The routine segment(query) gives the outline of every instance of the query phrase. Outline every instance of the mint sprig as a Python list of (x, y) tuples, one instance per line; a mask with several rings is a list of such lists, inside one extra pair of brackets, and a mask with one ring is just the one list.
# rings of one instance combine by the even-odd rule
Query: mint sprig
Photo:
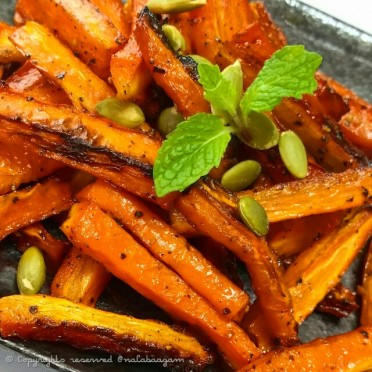
[(218, 166), (230, 140), (232, 133), (236, 134), (246, 145), (259, 149), (266, 149), (277, 145), (279, 137), (278, 129), (264, 113), (272, 110), (283, 98), (288, 97), (300, 98), (305, 93), (313, 93), (317, 86), (314, 74), (321, 62), (321, 56), (315, 53), (306, 51), (302, 45), (284, 47), (278, 51), (267, 61), (255, 80), (243, 95), (243, 76), (239, 60), (221, 72), (218, 66), (202, 63), (198, 65), (199, 81), (203, 86), (205, 99), (209, 101), (211, 105), (212, 114), (199, 113), (180, 123), (174, 131), (170, 133), (160, 149), (154, 165), (154, 177), (156, 193), (161, 197), (173, 191), (182, 191), (210, 171), (214, 167)]
[(182, 191), (187, 187), (198, 180), (201, 176), (207, 174), (213, 166), (218, 166), (223, 155), (230, 140), (231, 128), (224, 125), (219, 117), (211, 114), (200, 113), (191, 117), (186, 121), (179, 124), (164, 143), (160, 149), (154, 167), (154, 174), (155, 186), (157, 195), (161, 197), (173, 191)]

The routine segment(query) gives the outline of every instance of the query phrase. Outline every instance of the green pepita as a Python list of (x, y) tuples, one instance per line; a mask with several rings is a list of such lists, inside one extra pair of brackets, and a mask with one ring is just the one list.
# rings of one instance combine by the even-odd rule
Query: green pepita
[(225, 188), (229, 190), (234, 192), (241, 191), (245, 189), (253, 183), (257, 178), (261, 172), (261, 167), (259, 163), (253, 160), (248, 160), (240, 162), (231, 168), (222, 176), (221, 183)]
[(17, 282), (18, 288), (21, 294), (29, 295), (38, 293), (41, 289), (45, 282), (46, 278), (46, 268), (44, 259), (43, 255), (40, 250), (36, 247), (29, 247), (23, 254), (19, 262), (17, 270)]
[(102, 116), (112, 120), (128, 128), (135, 128), (141, 125), (145, 121), (145, 117), (140, 107), (134, 103), (130, 102), (123, 101), (113, 97), (104, 100), (100, 102), (96, 105), (96, 109), (98, 113)]
[(239, 138), (249, 146), (256, 149), (263, 150), (268, 149), (278, 144), (279, 138), (279, 132), (277, 128), (270, 118), (263, 114), (253, 111), (251, 111), (246, 119), (246, 122), (243, 128), (239, 134)]
[(166, 24), (162, 26), (162, 29), (167, 38), (170, 45), (176, 52), (180, 51), (184, 51), (186, 48), (186, 42), (183, 36), (179, 30), (175, 27), (172, 25)]
[(191, 11), (200, 7), (207, 4), (207, 0), (150, 0), (147, 2), (147, 6), (150, 10), (152, 12), (156, 14), (179, 13)]
[(179, 113), (175, 107), (170, 107), (165, 109), (164, 109), (159, 116), (157, 124), (157, 127), (160, 133), (165, 137), (175, 129), (178, 124), (184, 120), (183, 116)]
[(265, 210), (260, 203), (259, 203), (254, 199), (249, 197), (245, 197), (240, 200), (238, 206), (240, 215), (243, 221), (249, 229), (259, 236), (263, 236), (267, 234), (269, 230), (269, 221)]
[(297, 178), (306, 178), (308, 170), (308, 166), (306, 150), (301, 140), (295, 132), (291, 131), (287, 131), (282, 133), (281, 133), (279, 141), (279, 150), (281, 158), (286, 167), (291, 174)]
[(189, 55), (189, 57), (190, 57), (198, 64), (208, 64), (212, 66), (214, 65), (206, 58), (199, 55)]

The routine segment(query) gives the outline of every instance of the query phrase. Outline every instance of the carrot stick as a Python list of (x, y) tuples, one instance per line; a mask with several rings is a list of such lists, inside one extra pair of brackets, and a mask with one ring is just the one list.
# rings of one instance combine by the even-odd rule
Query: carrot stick
[(37, 246), (43, 253), (46, 263), (47, 270), (51, 273), (55, 274), (62, 262), (63, 258), (70, 246), (69, 241), (58, 239), (49, 233), (41, 223), (35, 223), (24, 228), (16, 232), (15, 235), (17, 247), (22, 251), (31, 246)]
[(288, 348), (276, 350), (268, 353), (258, 358), (243, 368), (238, 372), (259, 371), (267, 372), (272, 371), (294, 371), (298, 370), (305, 371), (321, 372), (328, 371), (365, 371), (372, 368), (372, 327), (363, 327), (344, 334), (315, 340), (305, 344)]
[[(50, 175), (63, 167), (63, 164), (51, 159), (40, 156), (33, 146), (28, 143), (25, 139), (16, 135), (10, 135), (0, 129), (0, 195), (5, 194), (16, 189), (22, 184), (31, 182)], [(4, 121), (0, 118), (0, 125), (1, 127)]]
[(360, 322), (362, 326), (372, 326), (372, 242), (371, 242), (367, 251), (364, 265), (363, 276), (363, 280), (360, 289), (359, 287), (362, 300), (361, 305), (361, 313)]
[(208, 301), (222, 314), (231, 319), (240, 320), (247, 308), (250, 299), (245, 292), (240, 289), (205, 259), (203, 255), (167, 224), (142, 201), (125, 191), (116, 189), (108, 183), (103, 181), (97, 181), (93, 184), (88, 186), (77, 195), (77, 200), (88, 200), (94, 202), (102, 209), (115, 217), (138, 238), (157, 259), (163, 262), (181, 276), (183, 280)]
[[(109, 67), (111, 56), (125, 43), (125, 39), (106, 16), (100, 12), (90, 1), (80, 0), (18, 0), (16, 11), (24, 24), (27, 21), (35, 21), (43, 25), (55, 33), (59, 39), (73, 51), (84, 63), (90, 67), (95, 74), (104, 79), (109, 78)], [(71, 62), (67, 58), (66, 63)], [(66, 72), (71, 69), (65, 69)]]
[(239, 199), (249, 195), (254, 198), (263, 205), (268, 215), (270, 222), (274, 222), (311, 215), (338, 211), (370, 204), (372, 192), (372, 168), (362, 168), (360, 169), (350, 170), (337, 174), (330, 174), (318, 175), (315, 177), (274, 186), (270, 188), (256, 192), (249, 191), (245, 191), (238, 193)]
[(14, 94), (0, 90), (0, 117), (13, 118), (19, 118), (19, 122), (4, 122), (1, 129), (8, 133), (21, 135), (26, 137), (35, 144), (43, 155), (60, 161), (67, 165), (82, 170), (99, 178), (104, 178), (109, 180), (113, 183), (147, 199), (154, 201), (165, 207), (174, 199), (174, 195), (169, 195), (163, 198), (156, 198), (151, 168), (162, 140), (155, 133), (128, 129), (102, 118), (97, 118), (70, 107), (49, 105), (27, 100), (24, 96)]
[(67, 95), (61, 87), (48, 80), (42, 73), (28, 61), (27, 61), (6, 80), (6, 86), (11, 92), (25, 94), (30, 101), (34, 99), (45, 103), (58, 104), (64, 104), (71, 105), (71, 102)]
[(51, 287), (51, 295), (54, 297), (61, 297), (77, 303), (81, 303), (88, 306), (94, 307), (99, 297), (107, 285), (111, 278), (110, 273), (99, 263), (94, 260), (90, 257), (82, 253), (79, 249), (72, 247), (61, 264), (53, 280)]
[(141, 13), (138, 19), (136, 28), (134, 32), (136, 39), (147, 67), (156, 83), (163, 88), (168, 95), (174, 102), (180, 112), (186, 117), (193, 115), (199, 112), (210, 112), (210, 106), (208, 102), (204, 99), (203, 90), (200, 84), (192, 78), (185, 68), (183, 64), (176, 56), (174, 52), (170, 47), (166, 45), (161, 37), (160, 27), (154, 16), (153, 17), (146, 7)]
[(292, 298), (295, 319), (299, 322), (303, 322), (316, 306), (325, 296), (339, 281), (343, 274), (371, 236), (372, 228), (372, 211), (369, 209), (364, 209), (345, 219), (344, 225), (316, 242), (309, 248), (301, 253), (289, 267), (284, 276), (284, 280), (290, 291)]
[(78, 108), (83, 108), (94, 113), (96, 104), (106, 98), (113, 96), (114, 93), (110, 86), (98, 77), (82, 62), (63, 44), (45, 27), (35, 22), (30, 21), (18, 29), (11, 35), (10, 39), (24, 55), (30, 56), (30, 61), (51, 80), (55, 83), (59, 85), (64, 89), (74, 106)]
[(25, 61), (25, 57), (21, 54), (9, 40), (9, 36), (14, 32), (16, 28), (5, 23), (0, 21), (0, 64), (5, 64), (15, 62), (21, 62)]
[(120, 50), (112, 56), (110, 67), (112, 81), (117, 91), (117, 95), (120, 99), (127, 100), (133, 100), (140, 101), (146, 89), (152, 80), (151, 75), (144, 62), (141, 51), (134, 34), (134, 31), (136, 27), (138, 15), (142, 9), (146, 6), (148, 0), (132, 0), (126, 4), (126, 6), (130, 20), (130, 24), (131, 32), (126, 45)]
[(203, 186), (199, 183), (177, 199), (175, 205), (191, 224), (203, 233), (211, 237), (234, 253), (246, 266), (251, 278), (253, 289), (262, 305), (262, 317), (272, 329), (278, 341), (284, 344), (290, 344), (297, 341), (297, 325), (293, 317), (291, 299), (287, 288), (284, 283), (281, 270), (277, 263), (277, 259), (263, 238), (259, 238), (234, 217), (225, 207), (204, 190)]
[(177, 275), (154, 257), (118, 225), (112, 218), (107, 215), (94, 204), (89, 202), (83, 202), (75, 205), (71, 210), (69, 217), (62, 226), (62, 230), (73, 244), (102, 264), (114, 275), (127, 283), (144, 296), (148, 298), (175, 318), (185, 322), (199, 329), (215, 342), (226, 359), (234, 368), (238, 368), (255, 356), (259, 354), (258, 350), (241, 329), (233, 322), (228, 320), (216, 311), (201, 297), (195, 292)]
[(73, 203), (72, 194), (69, 183), (56, 177), (54, 177), (43, 181), (25, 189), (7, 194), (0, 197), (0, 240), (15, 231), (28, 225), (69, 209)]
[(60, 298), (56, 298), (44, 295), (34, 295), (26, 296), (17, 295), (0, 298), (0, 333), (2, 337), (19, 337), (25, 340), (29, 339), (65, 342), (81, 349), (91, 349), (100, 350), (129, 357), (147, 356), (157, 358), (181, 359), (185, 364), (186, 371), (187, 366), (201, 370), (207, 364), (213, 362), (212, 357), (195, 338), (175, 330), (169, 326), (157, 321), (138, 319), (129, 316), (112, 313), (92, 308)]

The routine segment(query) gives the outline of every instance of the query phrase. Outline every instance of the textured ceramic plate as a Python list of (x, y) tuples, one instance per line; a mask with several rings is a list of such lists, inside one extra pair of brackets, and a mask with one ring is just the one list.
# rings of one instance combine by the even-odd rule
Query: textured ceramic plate
[[(289, 43), (293, 44), (298, 43), (303, 44), (309, 49), (319, 52), (323, 57), (322, 71), (351, 88), (367, 100), (372, 101), (372, 36), (364, 33), (317, 11), (295, 0), (266, 0), (265, 2), (274, 19), (286, 33)], [(30, 367), (34, 370), (55, 370), (87, 372), (116, 371), (160, 371), (165, 369), (160, 365), (140, 363), (125, 364), (118, 362), (116, 357), (97, 352), (84, 352), (62, 344), (38, 342), (23, 342), (16, 340), (0, 340), (0, 371), (29, 371)], [(98, 306), (112, 311), (130, 314), (144, 318), (156, 318), (164, 321), (168, 320), (166, 314), (138, 295), (132, 290), (118, 281), (113, 281), (102, 297)], [(300, 336), (303, 341), (308, 341), (318, 337), (323, 337), (348, 331), (356, 326), (356, 314), (341, 320), (315, 312), (300, 328)], [(0, 297), (16, 293), (15, 276), (15, 268), (20, 255), (11, 245), (4, 245), (0, 250)], [(0, 19), (11, 21), (15, 0), (0, 0)], [(359, 265), (358, 260), (344, 278), (346, 286), (354, 287)], [(41, 363), (36, 369), (33, 360), (42, 360), (44, 357), (48, 364), (45, 368)], [(220, 370), (217, 365), (212, 370)]]

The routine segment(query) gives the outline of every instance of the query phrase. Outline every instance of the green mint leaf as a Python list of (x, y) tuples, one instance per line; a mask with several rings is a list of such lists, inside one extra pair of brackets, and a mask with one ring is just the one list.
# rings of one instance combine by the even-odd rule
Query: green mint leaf
[(315, 72), (318, 68), (323, 58), (317, 53), (306, 51), (303, 45), (295, 45), (293, 46), (287, 46), (274, 53), (272, 57), (266, 61), (262, 69), (244, 95), (240, 105), (243, 119), (245, 118), (251, 110), (258, 112), (264, 112), (271, 111), (283, 98), (288, 97), (301, 98), (304, 93), (313, 93), (317, 87), (317, 83), (314, 77)]
[(242, 93), (242, 88), (243, 80), (240, 62), (236, 61), (233, 65), (229, 66), (221, 73), (218, 66), (213, 66), (202, 64), (198, 66), (198, 70), (200, 78), (199, 81), (203, 86), (205, 99), (211, 103), (212, 111), (218, 115), (223, 117), (227, 121), (236, 114), (236, 110), (241, 99)]
[(215, 88), (221, 80), (222, 78), (219, 66), (210, 64), (202, 63), (198, 65), (199, 83), (203, 86), (204, 90), (211, 90), (215, 89)]
[(173, 191), (182, 191), (195, 182), (202, 176), (206, 175), (214, 166), (218, 166), (230, 140), (231, 129), (223, 125), (220, 118), (211, 114), (200, 113), (190, 117), (187, 121), (180, 123), (177, 127), (167, 138), (160, 149), (153, 168), (156, 194), (160, 197), (165, 195)]

